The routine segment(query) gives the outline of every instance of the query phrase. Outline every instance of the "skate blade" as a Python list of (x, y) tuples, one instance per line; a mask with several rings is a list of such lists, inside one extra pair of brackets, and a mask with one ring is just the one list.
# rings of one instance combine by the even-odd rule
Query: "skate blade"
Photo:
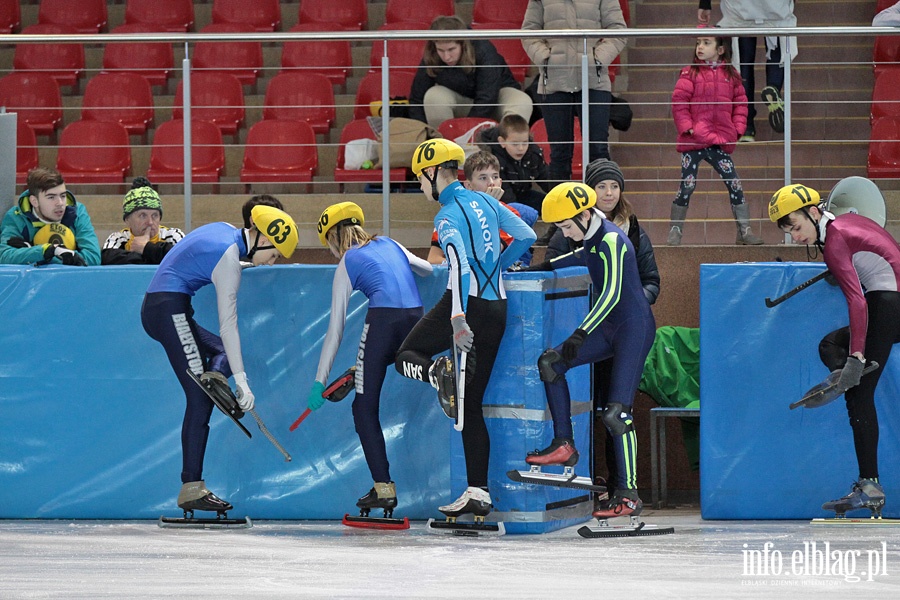
[(851, 526), (900, 526), (900, 519), (888, 518), (865, 517), (861, 518), (850, 518), (845, 517), (841, 518), (815, 518), (810, 521), (810, 525), (828, 525)]
[(223, 406), (215, 395), (211, 393), (201, 381), (190, 369), (186, 369), (187, 373), (204, 392), (207, 396), (220, 411), (231, 419), (245, 434), (248, 438), (252, 438), (250, 431), (232, 414)]
[(159, 528), (192, 529), (242, 529), (252, 527), (252, 520), (248, 517), (236, 519), (224, 518), (212, 518), (208, 519), (198, 518), (189, 519), (185, 518), (174, 518), (161, 516), (158, 522)]
[(409, 521), (407, 517), (401, 519), (352, 516), (345, 514), (342, 520), (342, 525), (359, 528), (387, 530), (405, 530), (410, 528)]
[(607, 487), (594, 484), (590, 478), (582, 476), (569, 477), (564, 475), (542, 472), (522, 471), (512, 470), (507, 472), (507, 476), (513, 481), (521, 483), (533, 484), (557, 487), (562, 487), (596, 492), (601, 493), (607, 492)]
[(674, 534), (676, 530), (672, 527), (661, 528), (655, 525), (648, 525), (642, 522), (636, 526), (629, 525), (625, 526), (602, 525), (600, 526), (583, 526), (576, 531), (582, 538), (607, 538), (630, 537), (655, 536), (661, 535)]
[(498, 536), (505, 535), (505, 527), (503, 522), (491, 523), (450, 522), (445, 520), (437, 520), (432, 518), (427, 520), (426, 530), (431, 533), (464, 537), (475, 537)]

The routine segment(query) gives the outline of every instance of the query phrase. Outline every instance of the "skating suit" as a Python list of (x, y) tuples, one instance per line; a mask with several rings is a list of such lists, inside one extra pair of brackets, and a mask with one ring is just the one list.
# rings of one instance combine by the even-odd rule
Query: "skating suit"
[(850, 325), (830, 333), (820, 342), (820, 356), (829, 370), (842, 369), (850, 353), (862, 352), (867, 361), (876, 361), (880, 365), (877, 370), (863, 377), (859, 385), (847, 391), (845, 395), (861, 478), (878, 478), (877, 446), (878, 442), (878, 422), (874, 399), (875, 390), (894, 344), (900, 342), (900, 247), (889, 232), (870, 219), (854, 214), (845, 214), (832, 219), (827, 214), (819, 222), (820, 237), (824, 242), (823, 254), (826, 266), (835, 278), (847, 301)]
[[(626, 410), (628, 420), (645, 361), (655, 335), (655, 321), (644, 293), (638, 270), (635, 250), (627, 235), (595, 209), (582, 248), (551, 260), (551, 269), (578, 265), (587, 266), (595, 290), (596, 300), (580, 326), (587, 334), (576, 358), (570, 364), (560, 360), (552, 366), (561, 376), (575, 366), (611, 359), (609, 393), (603, 404), (618, 403)], [(572, 437), (570, 398), (567, 382), (564, 377), (553, 383), (544, 382), (556, 437)], [(618, 489), (635, 489), (636, 442), (633, 430), (625, 435), (614, 435), (619, 476)], [(561, 352), (562, 343), (554, 349)]]
[(374, 482), (391, 482), (385, 444), (379, 417), (380, 395), (388, 366), (393, 364), (400, 345), (423, 314), (422, 302), (413, 275), (413, 271), (422, 276), (430, 274), (433, 268), (428, 262), (415, 256), (400, 244), (387, 237), (377, 237), (365, 245), (352, 247), (344, 253), (336, 269), (333, 285), (330, 322), (324, 341), (316, 376), (317, 381), (326, 384), (343, 335), (349, 298), (354, 290), (360, 291), (368, 298), (369, 304), (357, 355), (355, 384), (356, 394), (352, 407), (355, 426)]
[[(469, 364), (465, 384), (464, 428), (462, 434), (469, 486), (486, 487), (489, 450), (489, 440), (481, 408), (483, 397), (506, 326), (506, 298), (500, 274), (521, 256), (536, 238), (532, 229), (495, 199), (487, 194), (466, 190), (459, 182), (453, 182), (438, 195), (441, 208), (434, 219), (440, 245), (448, 261), (449, 269), (448, 289), (438, 303), (423, 317), (403, 343), (396, 361), (397, 370), (404, 376), (428, 382), (428, 372), (434, 356), (451, 348), (453, 331), (450, 318), (463, 313), (474, 335), (474, 347), (467, 360)], [(505, 249), (501, 249), (500, 228), (514, 238)]]
[[(206, 370), (217, 370), (229, 378), (233, 372), (244, 372), (237, 322), (237, 295), (241, 280), (240, 258), (248, 253), (243, 231), (225, 223), (213, 223), (201, 227), (190, 233), (166, 254), (148, 288), (141, 311), (142, 323), (146, 332), (163, 345), (170, 363), (185, 392), (187, 403), (182, 430), (183, 468), (182, 482), (202, 480), (203, 461), (209, 430), (209, 421), (213, 406), (207, 395), (186, 375), (187, 368), (198, 376)], [(219, 323), (220, 337), (200, 327), (194, 319), (191, 298), (201, 288), (211, 283), (215, 285)]]

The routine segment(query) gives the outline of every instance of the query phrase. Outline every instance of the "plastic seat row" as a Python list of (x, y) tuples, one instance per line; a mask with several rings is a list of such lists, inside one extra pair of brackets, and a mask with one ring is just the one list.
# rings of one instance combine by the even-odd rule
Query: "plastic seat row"
[[(286, 120), (264, 120), (255, 124), (248, 133), (240, 179), (245, 182), (310, 182), (318, 167), (315, 133), (306, 122)], [(63, 130), (58, 148), (57, 167), (67, 181), (74, 183), (121, 183), (131, 170), (131, 148), (127, 130), (119, 123), (85, 120), (72, 122)], [(158, 183), (181, 183), (184, 179), (183, 160), (184, 120), (174, 119), (161, 124), (154, 135), (147, 177)], [(196, 120), (191, 122), (192, 180), (199, 183), (217, 183), (225, 164), (225, 153), (221, 132), (214, 123)], [(28, 171), (38, 165), (38, 148), (33, 129), (19, 120), (17, 152), (17, 182), (23, 183)]]

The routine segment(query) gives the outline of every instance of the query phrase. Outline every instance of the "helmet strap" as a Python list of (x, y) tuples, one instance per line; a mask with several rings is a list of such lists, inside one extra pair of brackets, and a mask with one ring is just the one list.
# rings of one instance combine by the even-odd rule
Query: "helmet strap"
[(437, 189), (437, 183), (438, 175), (440, 168), (439, 166), (434, 166), (434, 176), (430, 178), (427, 172), (427, 169), (422, 171), (422, 173), (431, 185), (432, 190), (431, 194), (434, 201), (438, 201), (439, 197), (439, 193)]
[[(254, 255), (259, 248), (258, 247), (259, 241), (261, 236), (261, 232), (257, 228), (256, 232), (256, 236), (252, 247), (248, 250), (247, 258), (252, 260)], [(247, 239), (248, 244), (249, 246), (249, 239)], [(249, 237), (249, 229), (247, 233)]]
[[(589, 208), (588, 210), (583, 212), (576, 215), (573, 219), (573, 221), (585, 237), (590, 226), (592, 216)], [(588, 217), (587, 224), (582, 224), (581, 214), (585, 213), (584, 212), (588, 212)]]

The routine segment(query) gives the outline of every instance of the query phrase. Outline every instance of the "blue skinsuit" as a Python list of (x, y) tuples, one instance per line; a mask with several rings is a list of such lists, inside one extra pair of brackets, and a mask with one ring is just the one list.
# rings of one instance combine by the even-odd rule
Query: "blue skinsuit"
[[(549, 261), (552, 269), (578, 265), (587, 266), (598, 298), (580, 326), (587, 334), (576, 358), (570, 364), (560, 360), (552, 366), (557, 373), (564, 375), (570, 368), (612, 358), (609, 392), (605, 404), (620, 403), (631, 420), (630, 412), (646, 358), (655, 336), (655, 320), (645, 297), (638, 270), (635, 250), (627, 235), (598, 211), (594, 210), (583, 248)], [(570, 398), (567, 382), (563, 376), (553, 383), (544, 382), (556, 437), (572, 437)], [(636, 489), (636, 435), (628, 422), (630, 431), (622, 435), (613, 435), (619, 476), (617, 489)], [(561, 352), (562, 343), (554, 349)]]

